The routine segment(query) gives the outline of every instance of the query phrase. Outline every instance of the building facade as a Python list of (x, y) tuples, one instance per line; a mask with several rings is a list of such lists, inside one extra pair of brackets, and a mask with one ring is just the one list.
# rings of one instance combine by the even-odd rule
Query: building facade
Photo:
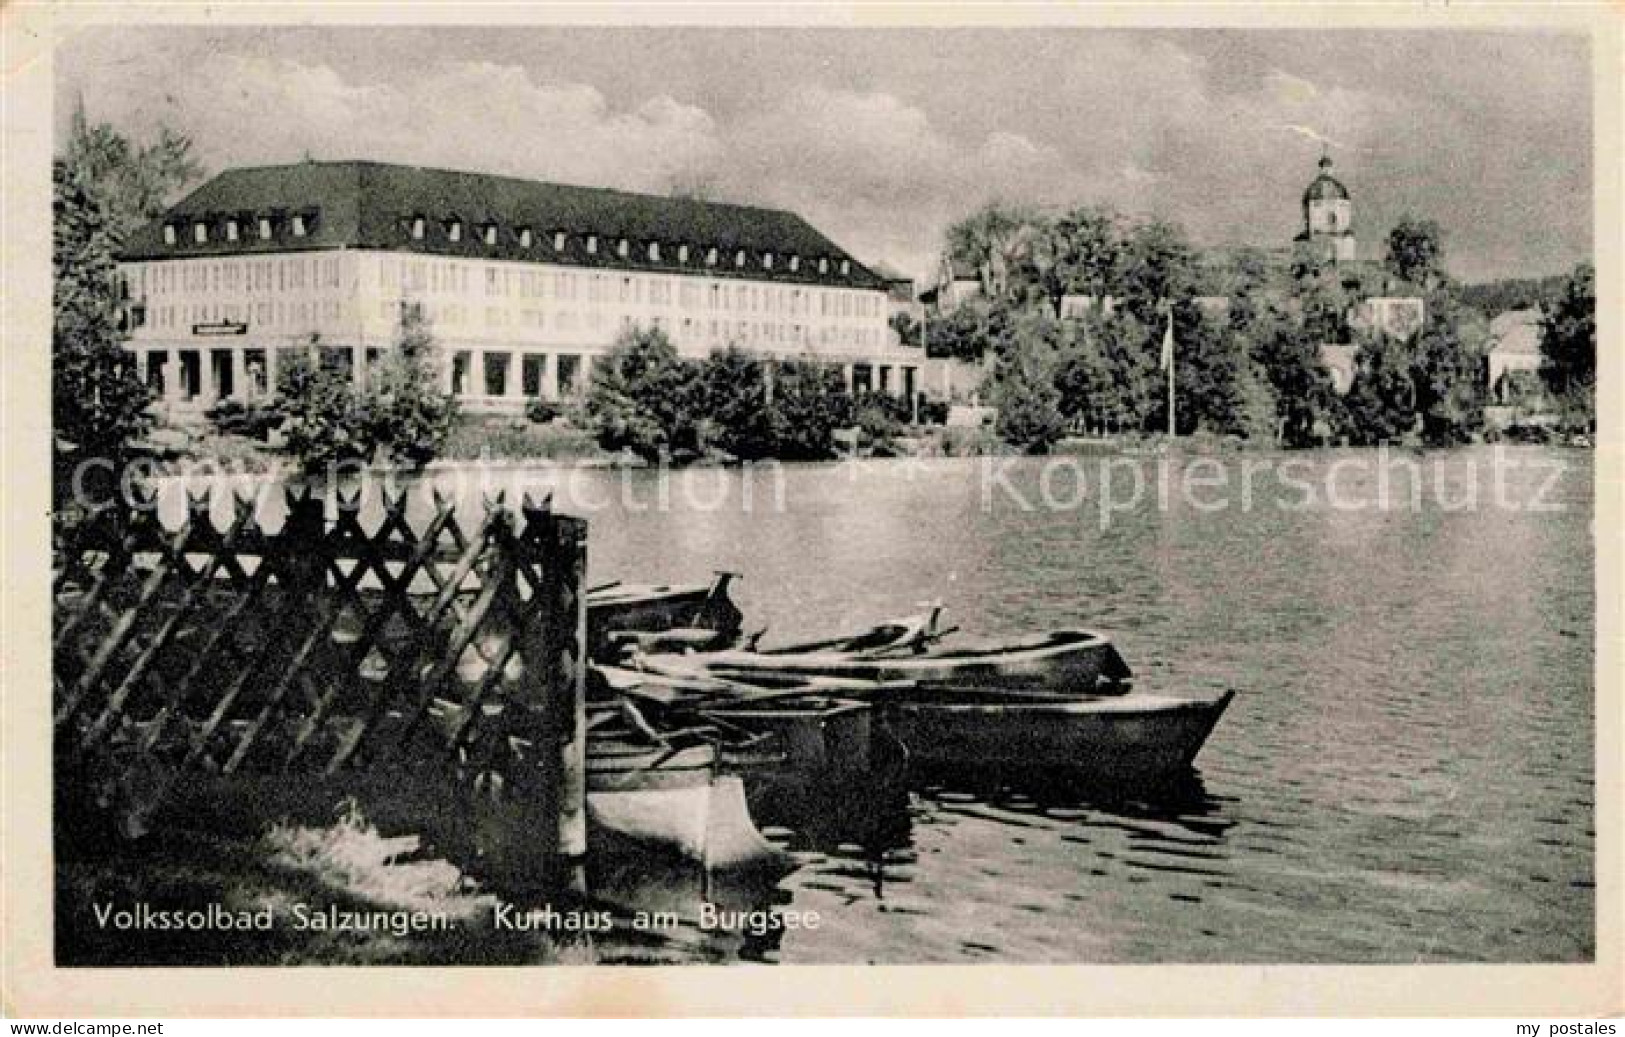
[(556, 398), (583, 391), (592, 365), (627, 328), (660, 328), (690, 358), (733, 344), (773, 358), (813, 359), (840, 366), (853, 390), (913, 394), (921, 357), (891, 342), (885, 282), (792, 212), (368, 162), (307, 163), (222, 172), (134, 236), (120, 259), (132, 349), (147, 380), (177, 415), (227, 399), (249, 401), (272, 392), (282, 359), (299, 350), (364, 380), (369, 363), (395, 344), (406, 308), (422, 313), (442, 354), (444, 384), (474, 411), (518, 410), (532, 398)]

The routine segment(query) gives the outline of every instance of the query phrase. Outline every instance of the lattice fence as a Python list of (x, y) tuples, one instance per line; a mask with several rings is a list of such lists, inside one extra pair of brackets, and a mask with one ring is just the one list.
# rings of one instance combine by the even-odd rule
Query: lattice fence
[[(487, 801), (500, 800), (513, 831), (502, 866), (523, 871), (585, 852), (582, 711), (586, 524), (525, 498), (516, 510), (497, 497), (469, 524), (437, 490), (419, 488), (383, 497), (378, 522), (363, 526), (359, 495), (338, 497), (335, 519), (327, 519), (321, 496), (287, 490), (287, 517), (280, 529), (265, 529), (251, 497), (237, 496), (225, 529), (211, 520), (212, 497), (192, 495), (183, 522), (165, 525), (151, 499), (94, 513), (58, 533), (55, 546), (54, 719), (58, 771), (97, 783), (100, 805), (115, 813), (128, 834), (139, 833), (190, 782), (250, 774), (339, 783), (359, 772), (457, 774)], [(408, 521), (414, 496), (426, 492), (427, 520)]]

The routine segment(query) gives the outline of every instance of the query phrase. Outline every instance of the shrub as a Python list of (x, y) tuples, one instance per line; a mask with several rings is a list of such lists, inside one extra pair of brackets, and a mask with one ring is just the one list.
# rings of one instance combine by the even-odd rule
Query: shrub
[(593, 368), (587, 398), (587, 418), (602, 447), (611, 451), (628, 450), (650, 462), (680, 452), (691, 452), (697, 447), (696, 424), (690, 408), (697, 382), (694, 366), (680, 358), (666, 335), (658, 329), (633, 329), (621, 335), (609, 352)]
[(845, 392), (844, 380), (838, 368), (808, 360), (790, 360), (782, 363), (776, 368), (771, 416), (774, 456), (788, 460), (824, 460), (837, 456), (834, 431), (853, 425), (854, 407), (851, 397)]
[(419, 467), (440, 454), (454, 426), (458, 412), (455, 398), (440, 389), (439, 365), (433, 340), (420, 313), (410, 307), (403, 313), (398, 343), (367, 371), (366, 387), (358, 390), (348, 372), (321, 368), (302, 352), (291, 354), (280, 373), (274, 410), (282, 420), (288, 449), (308, 472), (317, 472), (337, 463), (369, 462), (382, 452), (395, 461)]
[(225, 400), (206, 412), (206, 417), (217, 432), (223, 435), (237, 435), (262, 440), (267, 439), (270, 431), (278, 427), (283, 421), (283, 415), (273, 406), (256, 403), (245, 404), (234, 400)]
[(734, 346), (713, 353), (702, 364), (697, 377), (696, 410), (704, 415), (706, 442), (742, 460), (755, 460), (773, 455), (776, 445), (769, 396), (767, 366), (758, 356)]
[(561, 408), (555, 403), (537, 396), (527, 404), (525, 413), (528, 420), (536, 424), (546, 424), (551, 422), (562, 415)]
[(348, 373), (319, 367), (304, 352), (295, 352), (283, 359), (279, 371), (275, 407), (282, 420), (287, 449), (307, 472), (318, 472), (332, 465), (367, 461), (373, 455), (372, 428)]

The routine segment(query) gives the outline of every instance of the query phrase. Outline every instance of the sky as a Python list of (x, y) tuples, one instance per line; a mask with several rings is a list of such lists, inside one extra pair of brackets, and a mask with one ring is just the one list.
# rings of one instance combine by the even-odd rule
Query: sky
[(1433, 219), (1443, 227), (1448, 268), (1465, 281), (1559, 273), (1592, 256), (1591, 52), (1586, 36), (1553, 32), (1011, 29), (197, 28), (82, 29), (56, 51), (58, 133), (81, 95), (90, 116), (139, 139), (164, 123), (189, 136), (206, 168), (359, 157), (661, 193), (676, 191), (795, 210), (859, 258), (923, 277), (941, 250), (945, 227), (990, 199), (1058, 206), (1105, 203), (1129, 214), (1173, 219), (1200, 245), (1287, 244), (1301, 225), (1300, 197), (1324, 148), (1352, 194), (1362, 256), (1379, 258), (1388, 229), (1404, 214)]

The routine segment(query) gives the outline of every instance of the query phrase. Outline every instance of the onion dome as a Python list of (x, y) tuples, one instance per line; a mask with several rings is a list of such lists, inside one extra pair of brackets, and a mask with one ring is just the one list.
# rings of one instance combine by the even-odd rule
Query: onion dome
[(1332, 160), (1324, 154), (1319, 161), (1320, 174), (1312, 181), (1305, 191), (1302, 202), (1306, 206), (1315, 201), (1349, 200), (1349, 193), (1342, 183), (1331, 175)]

